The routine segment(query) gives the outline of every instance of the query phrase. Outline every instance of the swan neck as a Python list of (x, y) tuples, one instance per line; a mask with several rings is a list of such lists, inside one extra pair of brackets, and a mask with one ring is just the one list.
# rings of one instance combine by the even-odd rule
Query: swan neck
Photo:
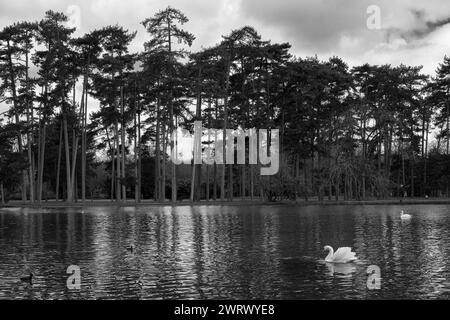
[(326, 258), (325, 257), (326, 262), (327, 260), (331, 260), (332, 256), (333, 258), (334, 252), (334, 251), (332, 247), (331, 246), (327, 246), (327, 248), (326, 248), (329, 252)]

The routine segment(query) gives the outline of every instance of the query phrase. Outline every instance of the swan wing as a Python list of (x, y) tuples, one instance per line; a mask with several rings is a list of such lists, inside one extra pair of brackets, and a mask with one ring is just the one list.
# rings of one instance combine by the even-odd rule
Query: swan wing
[(333, 257), (333, 261), (336, 262), (341, 262), (343, 263), (352, 261), (357, 259), (356, 258), (355, 253), (350, 250), (353, 250), (349, 247), (342, 247), (338, 248)]

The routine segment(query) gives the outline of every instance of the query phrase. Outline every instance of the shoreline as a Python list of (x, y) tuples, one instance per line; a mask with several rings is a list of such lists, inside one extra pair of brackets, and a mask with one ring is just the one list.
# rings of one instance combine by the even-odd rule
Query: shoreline
[(75, 208), (98, 207), (155, 207), (168, 206), (172, 207), (181, 206), (296, 206), (300, 207), (309, 206), (339, 206), (344, 205), (348, 206), (365, 205), (403, 205), (450, 204), (450, 198), (431, 199), (419, 198), (411, 199), (400, 199), (368, 200), (361, 201), (353, 200), (331, 200), (289, 201), (271, 202), (259, 200), (248, 200), (236, 199), (233, 201), (227, 201), (213, 200), (207, 201), (205, 200), (192, 202), (186, 200), (173, 203), (169, 201), (165, 202), (156, 202), (151, 200), (147, 200), (137, 203), (133, 200), (118, 202), (107, 200), (90, 200), (83, 202), (80, 201), (72, 203), (62, 202), (64, 201), (56, 202), (55, 200), (45, 201), (38, 203), (31, 203), (19, 201), (12, 201), (6, 204), (0, 204), (0, 208)]

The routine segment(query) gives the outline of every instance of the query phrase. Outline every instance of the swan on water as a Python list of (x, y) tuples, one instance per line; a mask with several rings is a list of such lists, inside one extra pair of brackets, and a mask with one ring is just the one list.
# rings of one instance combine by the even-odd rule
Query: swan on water
[(402, 209), (400, 213), (400, 217), (402, 220), (406, 220), (411, 219), (412, 216), (409, 214), (405, 214), (403, 210)]
[(339, 247), (335, 253), (333, 249), (331, 246), (328, 245), (324, 247), (325, 252), (326, 251), (330, 251), (329, 252), (325, 259), (325, 262), (336, 263), (346, 263), (351, 262), (357, 259), (355, 255), (355, 252), (352, 252), (350, 247)]
[(356, 272), (356, 269), (355, 264), (351, 263), (325, 263), (326, 266), (328, 270), (328, 275), (331, 276), (347, 277), (352, 275), (352, 274)]

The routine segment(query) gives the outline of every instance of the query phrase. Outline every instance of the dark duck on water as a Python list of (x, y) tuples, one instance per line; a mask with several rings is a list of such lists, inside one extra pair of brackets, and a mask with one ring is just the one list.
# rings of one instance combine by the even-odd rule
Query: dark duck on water
[(33, 274), (31, 271), (28, 276), (19, 277), (21, 278), (19, 279), (23, 282), (29, 283), (32, 284), (32, 280), (34, 275)]

